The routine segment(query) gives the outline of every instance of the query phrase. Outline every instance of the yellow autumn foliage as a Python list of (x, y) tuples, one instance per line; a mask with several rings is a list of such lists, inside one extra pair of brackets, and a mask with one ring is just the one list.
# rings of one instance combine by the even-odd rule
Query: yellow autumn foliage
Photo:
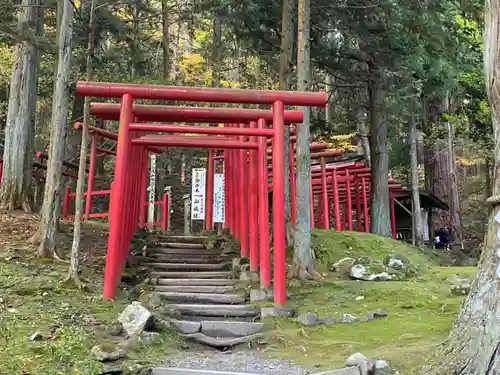
[(353, 151), (357, 150), (357, 145), (352, 145), (352, 139), (357, 133), (350, 133), (348, 134), (335, 135), (327, 136), (320, 136), (315, 139), (316, 142), (323, 142), (328, 143), (331, 149), (343, 149), (346, 151)]

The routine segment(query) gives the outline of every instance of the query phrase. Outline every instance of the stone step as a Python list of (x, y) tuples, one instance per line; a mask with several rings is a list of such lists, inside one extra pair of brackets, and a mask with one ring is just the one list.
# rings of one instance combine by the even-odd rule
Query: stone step
[(216, 316), (221, 317), (254, 317), (259, 315), (260, 309), (250, 305), (225, 305), (213, 304), (209, 305), (191, 304), (168, 304), (168, 306), (179, 311), (182, 315), (191, 316), (201, 316), (212, 317)]
[(248, 336), (263, 332), (265, 327), (264, 323), (258, 322), (227, 321), (212, 321), (206, 320), (200, 322), (201, 328), (200, 332), (208, 336), (213, 337), (241, 337)]
[(216, 338), (208, 336), (202, 333), (196, 333), (192, 334), (181, 335), (185, 338), (196, 341), (196, 342), (216, 348), (228, 348), (242, 344), (257, 341), (264, 338), (263, 334), (259, 333), (252, 335), (240, 337), (220, 337)]
[(164, 242), (185, 243), (195, 243), (202, 244), (209, 238), (206, 236), (184, 236), (170, 235), (172, 236), (165, 235), (161, 235), (161, 234), (154, 237), (155, 238), (159, 241)]
[[(200, 322), (205, 320), (216, 321), (227, 321), (228, 317), (227, 316), (205, 316), (185, 315), (181, 315), (181, 319), (185, 321)], [(246, 322), (255, 322), (256, 320), (256, 316), (250, 315), (252, 316), (233, 316), (229, 317), (231, 321)]]
[(189, 285), (157, 285), (153, 287), (153, 291), (162, 292), (167, 292), (190, 293), (211, 293), (222, 294), (227, 293), (234, 292), (234, 285), (223, 286)]
[(252, 335), (263, 332), (264, 328), (265, 328), (264, 323), (258, 323), (239, 321), (202, 320), (201, 321), (183, 320), (174, 320), (176, 319), (170, 321), (180, 333), (185, 334), (201, 333), (207, 336), (216, 338), (221, 337), (229, 338), (232, 337), (242, 337)]
[[(242, 369), (242, 372), (229, 372), (213, 370), (196, 369), (192, 369), (178, 368), (179, 367), (171, 368), (163, 367), (159, 368), (153, 369), (152, 375), (268, 375), (265, 373), (260, 373), (260, 374), (245, 372)], [(358, 367), (347, 367), (343, 368), (334, 370), (313, 373), (310, 375), (360, 375), (361, 373)]]
[(185, 249), (204, 249), (204, 247), (203, 243), (193, 243), (173, 242), (167, 242), (162, 241), (156, 243), (158, 244), (154, 247), (166, 248)]
[(205, 271), (212, 271), (227, 270), (231, 269), (231, 263), (216, 263), (212, 264), (208, 263), (194, 263), (190, 264), (184, 263), (165, 263), (155, 262), (153, 263), (145, 263), (144, 265), (151, 268), (155, 269), (174, 270), (182, 270)]
[(205, 256), (201, 255), (181, 254), (150, 254), (154, 258), (149, 258), (149, 262), (154, 261), (173, 263), (185, 263), (189, 264), (198, 263), (206, 263), (213, 264), (220, 263), (219, 255), (211, 255)]
[(172, 279), (160, 278), (155, 280), (154, 284), (151, 282), (152, 285), (178, 286), (234, 286), (238, 280), (230, 279), (225, 279), (207, 278), (201, 279), (203, 278), (197, 279), (194, 278), (190, 279), (182, 279), (174, 278)]
[(219, 256), (223, 253), (219, 250), (210, 250), (202, 248), (191, 249), (183, 248), (164, 248), (156, 246), (151, 246), (153, 247), (148, 247), (147, 252), (149, 254), (176, 254), (190, 256)]
[(228, 279), (233, 277), (233, 273), (230, 271), (217, 271), (195, 272), (191, 272), (187, 271), (183, 272), (165, 271), (154, 271), (150, 273), (150, 278), (179, 279)]
[(166, 300), (178, 303), (197, 304), (197, 303), (204, 304), (204, 303), (211, 304), (219, 304), (224, 305), (237, 304), (241, 304), (245, 303), (245, 297), (237, 294), (206, 293), (193, 293), (171, 292), (157, 292), (158, 295), (166, 299)]

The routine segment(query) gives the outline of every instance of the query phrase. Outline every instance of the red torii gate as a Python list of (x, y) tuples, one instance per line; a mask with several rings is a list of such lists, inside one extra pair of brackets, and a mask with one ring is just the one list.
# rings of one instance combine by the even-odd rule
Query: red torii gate
[[(110, 229), (106, 267), (104, 294), (105, 298), (114, 298), (117, 281), (126, 256), (127, 248), (136, 226), (138, 214), (136, 204), (131, 207), (124, 208), (123, 204), (128, 196), (137, 200), (138, 188), (134, 182), (138, 178), (136, 170), (144, 167), (144, 153), (133, 148), (133, 145), (173, 145), (230, 149), (246, 147), (253, 149), (259, 148), (259, 143), (247, 142), (248, 146), (242, 146), (245, 142), (220, 137), (216, 140), (207, 140), (205, 136), (191, 141), (178, 139), (183, 137), (143, 135), (144, 130), (137, 127), (132, 132), (129, 127), (133, 120), (133, 98), (160, 100), (202, 101), (247, 104), (271, 104), (273, 108), (273, 226), (275, 259), (274, 276), (275, 304), (283, 304), (286, 299), (285, 274), (285, 239), (283, 214), (284, 208), (284, 162), (282, 157), (284, 149), (284, 105), (325, 106), (327, 99), (327, 93), (313, 93), (280, 91), (201, 88), (149, 85), (118, 84), (87, 82), (78, 82), (76, 95), (104, 97), (122, 97), (115, 171), (115, 179), (110, 210)], [(261, 146), (263, 167), (265, 165), (265, 142), (260, 142)], [(261, 118), (257, 120), (258, 128), (265, 129), (265, 119)], [(132, 173), (124, 173), (128, 165), (132, 166)], [(247, 136), (255, 136), (251, 127)], [(265, 167), (261, 172), (265, 176)]]

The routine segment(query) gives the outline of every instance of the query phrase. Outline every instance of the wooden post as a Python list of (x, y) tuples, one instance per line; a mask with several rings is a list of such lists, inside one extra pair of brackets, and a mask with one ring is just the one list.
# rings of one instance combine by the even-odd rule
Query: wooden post
[(190, 236), (191, 234), (191, 209), (190, 207), (191, 203), (190, 198), (190, 194), (186, 194), (183, 196), (184, 202), (184, 235), (186, 236)]
[(172, 188), (171, 186), (167, 186), (165, 189), (167, 195), (168, 203), (167, 220), (167, 230), (166, 232), (168, 235), (171, 234), (171, 216), (173, 204), (172, 203)]

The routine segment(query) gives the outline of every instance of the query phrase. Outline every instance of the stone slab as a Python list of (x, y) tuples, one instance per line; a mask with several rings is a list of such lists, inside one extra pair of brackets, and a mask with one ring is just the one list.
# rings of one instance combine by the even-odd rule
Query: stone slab
[(201, 328), (201, 322), (179, 320), (174, 319), (170, 321), (174, 327), (184, 334), (191, 334), (200, 332)]
[(241, 304), (245, 302), (245, 297), (237, 294), (226, 294), (204, 293), (189, 293), (167, 292), (158, 292), (157, 294), (170, 301), (173, 301), (181, 303), (203, 303), (226, 304)]
[(208, 316), (240, 317), (254, 316), (258, 316), (258, 309), (252, 306), (246, 305), (228, 305), (208, 304), (204, 305), (194, 304), (168, 304), (168, 306), (179, 311), (183, 315)]
[(213, 250), (194, 248), (196, 249), (186, 248), (167, 248), (156, 245), (147, 248), (148, 254), (172, 254), (190, 256), (221, 256), (221, 250)]
[(194, 264), (199, 263), (216, 264), (221, 262), (218, 255), (201, 255), (193, 254), (195, 255), (187, 254), (168, 254), (154, 253), (152, 258), (147, 259), (144, 261), (152, 262), (177, 263), (181, 263)]
[(178, 286), (233, 286), (236, 284), (236, 280), (228, 279), (215, 279), (217, 278), (209, 279), (210, 278), (202, 279), (174, 279), (160, 278), (156, 280), (155, 285)]
[(196, 334), (183, 335), (184, 338), (190, 339), (203, 344), (211, 346), (217, 348), (224, 348), (231, 347), (242, 344), (258, 340), (263, 338), (263, 334), (257, 334), (241, 337), (234, 337), (230, 338), (226, 337), (216, 338), (205, 335), (202, 333), (194, 333)]
[(172, 278), (183, 279), (181, 278), (188, 279), (205, 279), (209, 278), (220, 279), (231, 278), (233, 275), (231, 271), (210, 271), (192, 272), (186, 271), (182, 272), (178, 271), (154, 271), (150, 273), (150, 278)]
[[(158, 368), (153, 370), (153, 375), (268, 375), (263, 373), (259, 374), (244, 372), (230, 372), (207, 370), (192, 369), (172, 368)], [(340, 369), (322, 372), (315, 373), (310, 375), (360, 375), (359, 371), (355, 368), (350, 367)]]
[(161, 241), (163, 242), (158, 242), (158, 247), (170, 248), (183, 249), (204, 249), (204, 247), (203, 243), (195, 243), (175, 242), (165, 242)]
[(253, 335), (261, 332), (265, 329), (264, 323), (238, 322), (240, 321), (201, 321), (201, 333), (202, 333), (208, 336), (217, 337), (239, 337)]
[(234, 292), (234, 285), (221, 286), (201, 285), (156, 285), (153, 289), (158, 292), (166, 292), (189, 293), (204, 293), (221, 294)]
[(144, 266), (156, 269), (173, 270), (178, 271), (183, 270), (206, 271), (213, 271), (226, 270), (230, 269), (230, 263), (216, 263), (212, 264), (208, 263), (195, 263), (191, 264), (181, 263), (167, 263), (155, 262), (153, 263), (145, 263)]
[(209, 238), (206, 236), (182, 236), (170, 235), (172, 236), (159, 235), (157, 238), (161, 241), (167, 242), (171, 242), (192, 243), (203, 243)]

